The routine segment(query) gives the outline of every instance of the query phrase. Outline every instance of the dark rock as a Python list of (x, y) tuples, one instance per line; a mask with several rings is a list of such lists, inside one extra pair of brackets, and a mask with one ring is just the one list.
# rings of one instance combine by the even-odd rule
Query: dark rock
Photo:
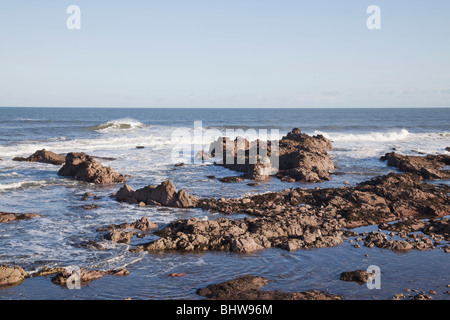
[[(108, 270), (107, 271), (99, 270), (90, 271), (84, 268), (80, 268), (79, 279), (82, 285), (87, 283), (91, 281), (99, 279), (106, 275), (110, 275), (123, 276), (130, 274), (126, 269)], [(65, 270), (59, 273), (51, 279), (53, 283), (59, 285), (66, 285), (68, 280), (75, 272), (69, 272)]]
[(116, 229), (134, 229), (142, 231), (142, 232), (147, 231), (158, 228), (157, 224), (151, 221), (146, 217), (142, 217), (142, 218), (132, 223), (125, 223), (116, 225), (112, 225), (104, 227), (97, 229), (97, 231), (108, 231)]
[(168, 275), (168, 277), (172, 277), (173, 278), (186, 276), (188, 274), (182, 273), (172, 273)]
[(129, 243), (133, 237), (134, 236), (134, 232), (130, 231), (126, 231), (114, 229), (104, 236), (104, 239), (112, 241), (118, 243)]
[(0, 265), (0, 287), (8, 287), (17, 285), (21, 283), (24, 279), (29, 277), (28, 273), (23, 270), (22, 268), (15, 266), (16, 267), (11, 267), (4, 265)]
[(90, 204), (90, 205), (83, 206), (82, 209), (85, 210), (93, 210), (98, 209), (98, 206), (94, 204)]
[(410, 156), (400, 155), (392, 151), (379, 159), (383, 161), (387, 160), (389, 165), (397, 168), (403, 172), (410, 172), (415, 173), (421, 176), (425, 179), (446, 179), (450, 178), (450, 170), (440, 170), (446, 165), (450, 165), (450, 156), (444, 155), (427, 155), (426, 157), (418, 156)]
[(40, 270), (32, 275), (34, 277), (40, 276), (44, 276), (53, 275), (65, 271), (65, 268), (63, 267), (54, 267), (56, 268), (49, 267), (45, 267)]
[(98, 184), (108, 184), (125, 182), (126, 178), (122, 175), (118, 174), (115, 170), (109, 167), (105, 167), (94, 160), (94, 158), (84, 153), (69, 153), (66, 157), (65, 165), (59, 170), (58, 175), (66, 177), (72, 177), (78, 180)]
[(248, 275), (246, 276), (242, 276), (235, 279), (216, 284), (210, 285), (196, 291), (197, 294), (211, 299), (220, 300), (339, 300), (343, 298), (340, 296), (315, 290), (311, 290), (304, 292), (292, 292), (270, 291), (262, 291), (261, 288), (267, 285), (271, 281), (265, 278)]
[(6, 223), (14, 221), (23, 220), (29, 220), (38, 217), (42, 217), (42, 215), (34, 213), (26, 213), (22, 214), (18, 213), (10, 213), (0, 212), (0, 223)]
[(146, 147), (142, 146), (136, 146), (136, 149), (143, 149)]
[[(285, 180), (289, 177), (292, 181), (315, 182), (319, 182), (330, 179), (330, 172), (336, 169), (331, 158), (327, 152), (332, 149), (331, 141), (320, 135), (312, 137), (305, 134), (301, 133), (300, 129), (296, 128), (276, 143), (273, 141), (262, 141), (258, 140), (250, 142), (247, 139), (237, 138), (233, 141), (227, 138), (220, 138), (211, 144), (210, 149), (210, 154), (216, 156), (222, 149), (222, 162), (217, 164), (236, 171), (244, 172), (244, 177), (257, 180), (266, 180), (270, 176), (275, 175), (281, 179)], [(279, 158), (279, 167), (275, 166), (271, 161), (272, 156)], [(227, 155), (227, 145), (231, 147)]]
[(177, 192), (176, 188), (170, 180), (162, 182), (158, 187), (148, 186), (136, 191), (126, 184), (116, 193), (116, 200), (118, 201), (137, 204), (141, 202), (145, 203), (147, 205), (153, 205), (157, 204), (164, 206), (183, 208), (195, 207), (197, 204), (198, 198), (187, 194), (183, 189)]
[[(157, 229), (158, 225), (150, 221), (147, 217), (144, 217), (132, 223), (127, 223), (116, 225), (112, 225), (104, 227), (97, 229), (97, 231), (109, 231), (103, 238), (114, 242), (121, 243), (129, 243), (133, 237), (136, 233), (136, 229), (142, 232), (146, 232), (153, 229)], [(138, 233), (142, 237), (146, 235)]]
[(230, 251), (242, 253), (249, 253), (267, 248), (276, 247), (291, 251), (306, 248), (324, 247), (335, 246), (342, 242), (342, 233), (337, 222), (322, 221), (312, 216), (292, 216), (278, 217), (236, 220), (226, 219), (219, 219), (212, 221), (203, 221), (197, 218), (174, 221), (165, 228), (154, 233), (161, 238), (140, 246), (134, 251), (165, 251), (169, 250), (188, 251)]
[(232, 177), (228, 177), (220, 178), (219, 181), (226, 183), (231, 183), (240, 182), (244, 181), (244, 178), (240, 176), (230, 176)]
[(408, 242), (400, 240), (388, 240), (388, 237), (384, 233), (378, 232), (371, 232), (365, 237), (364, 242), (365, 246), (370, 247), (374, 246), (395, 251), (409, 251), (413, 249), (413, 246)]
[(185, 163), (182, 162), (180, 163), (175, 164), (175, 167), (180, 167), (185, 166)]
[(361, 285), (367, 283), (368, 280), (371, 275), (371, 274), (364, 270), (357, 270), (355, 271), (345, 272), (341, 273), (340, 278), (340, 280), (345, 281), (356, 282)]
[(20, 157), (16, 157), (12, 160), (14, 161), (31, 162), (36, 162), (47, 163), (57, 165), (61, 165), (65, 163), (65, 157), (66, 156), (53, 153), (53, 152), (43, 149), (37, 151), (32, 155), (27, 158)]

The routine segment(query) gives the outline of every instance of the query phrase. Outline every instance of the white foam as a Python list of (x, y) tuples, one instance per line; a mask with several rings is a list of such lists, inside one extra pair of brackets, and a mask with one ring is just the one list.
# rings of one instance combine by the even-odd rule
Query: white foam
[(442, 132), (420, 133), (411, 133), (406, 129), (402, 129), (398, 131), (380, 132), (374, 132), (363, 134), (353, 134), (349, 133), (345, 134), (341, 133), (330, 133), (318, 131), (314, 131), (314, 135), (321, 134), (327, 138), (335, 142), (388, 142), (405, 141), (409, 141), (427, 139), (446, 139), (450, 138), (450, 132)]
[(44, 186), (48, 184), (48, 182), (44, 180), (40, 180), (42, 181), (27, 181), (17, 182), (2, 184), (0, 182), (0, 192), (2, 191), (9, 190), (13, 190), (21, 188), (32, 187), (40, 187)]
[(146, 125), (134, 119), (130, 118), (121, 118), (123, 119), (118, 119), (107, 122), (108, 123), (101, 124), (93, 128), (95, 131), (103, 133), (116, 132), (125, 130), (129, 131), (134, 129), (141, 128), (145, 127)]

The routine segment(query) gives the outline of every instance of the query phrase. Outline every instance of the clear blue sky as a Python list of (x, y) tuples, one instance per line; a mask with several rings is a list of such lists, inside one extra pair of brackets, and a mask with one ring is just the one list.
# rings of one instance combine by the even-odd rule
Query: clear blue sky
[[(1, 0), (0, 5), (0, 106), (101, 107), (377, 107), (450, 107), (450, 1), (382, 0), (309, 1), (293, 0), (186, 0), (107, 1), (103, 0), (39, 1)], [(76, 3), (81, 9), (81, 30), (66, 29), (67, 7)], [(373, 3), (381, 8), (381, 30), (367, 30), (367, 7)]]

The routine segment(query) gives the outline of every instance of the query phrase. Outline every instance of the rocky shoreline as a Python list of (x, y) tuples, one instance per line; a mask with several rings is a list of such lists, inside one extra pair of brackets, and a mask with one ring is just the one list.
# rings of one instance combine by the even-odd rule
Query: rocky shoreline
[[(376, 177), (355, 186), (310, 189), (294, 188), (237, 198), (200, 198), (189, 194), (183, 189), (178, 191), (172, 181), (166, 180), (156, 187), (152, 185), (136, 190), (125, 183), (113, 197), (116, 201), (143, 206), (155, 206), (199, 209), (231, 216), (237, 214), (245, 215), (244, 219), (222, 218), (216, 220), (180, 219), (161, 227), (144, 217), (134, 222), (107, 226), (100, 226), (97, 230), (103, 240), (127, 244), (135, 237), (143, 238), (149, 235), (156, 236), (152, 241), (132, 247), (131, 252), (158, 252), (173, 251), (188, 252), (227, 251), (244, 254), (271, 248), (277, 248), (289, 251), (336, 246), (351, 238), (354, 248), (365, 246), (403, 252), (441, 248), (446, 253), (450, 252), (450, 223), (446, 216), (450, 215), (450, 185), (431, 184), (429, 180), (450, 179), (450, 171), (444, 168), (450, 165), (450, 155), (407, 156), (391, 152), (379, 159), (399, 171)], [(297, 128), (278, 141), (276, 150), (272, 141), (264, 142), (269, 155), (273, 152), (279, 152), (279, 170), (273, 171), (272, 164), (258, 155), (254, 164), (250, 163), (251, 149), (260, 147), (261, 141), (250, 142), (220, 138), (211, 145), (209, 152), (201, 155), (202, 159), (222, 153), (223, 159), (227, 156), (225, 146), (232, 144), (234, 162), (216, 164), (242, 173), (242, 176), (221, 178), (223, 182), (237, 182), (243, 179), (264, 180), (273, 176), (285, 181), (319, 182), (330, 179), (330, 175), (336, 168), (328, 152), (332, 147), (332, 142), (322, 136), (309, 137)], [(114, 169), (104, 166), (85, 153), (69, 153), (64, 157), (43, 149), (27, 158), (14, 158), (15, 161), (39, 162), (63, 165), (57, 175), (96, 184), (114, 184), (126, 182), (126, 176), (117, 173)], [(261, 277), (245, 276), (200, 289), (196, 293), (210, 299), (341, 299), (342, 297), (314, 290), (295, 293), (260, 291), (270, 280)], [(18, 285), (30, 276), (19, 267), (0, 266), (0, 286)], [(81, 268), (81, 280), (86, 283), (106, 275), (128, 275), (128, 270), (89, 270)], [(50, 268), (46, 267), (33, 276), (56, 275), (51, 279), (54, 284), (64, 285), (72, 274), (63, 268)], [(29, 213), (21, 214), (0, 212), (0, 223), (4, 223), (35, 218), (42, 215)], [(366, 283), (368, 275), (363, 270), (341, 273), (341, 280)], [(378, 231), (359, 233), (353, 232), (354, 227), (377, 225)], [(244, 152), (245, 164), (236, 164), (240, 149)], [(85, 211), (98, 208), (95, 204), (84, 206)]]

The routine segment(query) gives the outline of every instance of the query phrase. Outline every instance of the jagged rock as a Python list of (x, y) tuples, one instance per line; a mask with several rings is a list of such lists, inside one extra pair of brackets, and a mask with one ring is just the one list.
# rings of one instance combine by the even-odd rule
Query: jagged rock
[(218, 179), (220, 181), (226, 183), (231, 183), (240, 182), (244, 181), (244, 178), (240, 176), (229, 176), (231, 177), (226, 177)]
[(158, 187), (148, 186), (136, 191), (128, 185), (124, 185), (116, 194), (116, 200), (121, 202), (134, 203), (138, 203), (142, 202), (148, 205), (159, 205), (172, 207), (185, 208), (196, 207), (198, 200), (198, 198), (187, 194), (183, 189), (177, 192), (176, 188), (170, 180), (162, 182)]
[(10, 213), (0, 212), (0, 223), (6, 223), (19, 220), (29, 220), (33, 218), (40, 217), (42, 217), (42, 215), (35, 213), (26, 213), (22, 214), (18, 213)]
[(196, 291), (197, 294), (211, 299), (220, 300), (339, 300), (343, 298), (337, 295), (315, 290), (311, 290), (304, 292), (292, 292), (270, 291), (262, 291), (261, 288), (267, 285), (271, 280), (261, 277), (246, 275), (238, 278), (220, 283), (207, 286)]
[(446, 165), (450, 165), (450, 156), (446, 155), (427, 155), (426, 157), (418, 156), (412, 156), (400, 155), (392, 151), (379, 159), (383, 161), (387, 160), (389, 165), (397, 168), (401, 171), (406, 172), (410, 172), (415, 173), (421, 176), (425, 179), (446, 179), (450, 178), (450, 170), (440, 170)]
[(146, 216), (132, 223), (127, 223), (116, 225), (112, 225), (104, 227), (97, 229), (97, 231), (110, 231), (102, 238), (112, 241), (120, 243), (129, 243), (134, 235), (136, 234), (136, 229), (142, 232), (146, 232), (153, 229), (155, 229), (159, 226), (157, 224), (150, 221)]
[(279, 160), (280, 166), (277, 175), (280, 178), (288, 176), (298, 181), (309, 182), (320, 182), (326, 180), (330, 180), (330, 173), (336, 169), (330, 155), (326, 152), (332, 149), (332, 142), (321, 135), (314, 136), (312, 137), (306, 134), (302, 133), (300, 129), (295, 128), (279, 141)]
[[(82, 285), (91, 281), (96, 280), (101, 278), (105, 275), (109, 275), (124, 276), (130, 274), (125, 268), (114, 270), (109, 270), (105, 271), (101, 270), (96, 270), (90, 271), (84, 268), (80, 268), (78, 276), (80, 281)], [(59, 285), (66, 285), (68, 280), (74, 273), (73, 271), (69, 273), (66, 269), (59, 273), (51, 279), (53, 283)]]
[(237, 220), (225, 219), (219, 219), (212, 221), (203, 221), (197, 218), (174, 221), (165, 228), (154, 233), (161, 238), (138, 247), (135, 251), (163, 251), (167, 250), (190, 251), (230, 251), (242, 253), (248, 253), (267, 248), (276, 247), (287, 250), (297, 250), (303, 248), (326, 247), (335, 246), (342, 242), (342, 233), (338, 224), (332, 222), (319, 220), (311, 216), (285, 216), (284, 218), (276, 217)]
[(134, 236), (134, 232), (130, 231), (126, 231), (115, 229), (111, 231), (106, 235), (105, 234), (104, 239), (119, 243), (129, 243), (133, 237)]
[(364, 240), (364, 245), (368, 247), (372, 247), (374, 245), (380, 248), (389, 249), (395, 251), (409, 251), (413, 249), (413, 246), (408, 242), (400, 240), (388, 240), (388, 237), (384, 233), (378, 232), (370, 232)]
[[(332, 142), (321, 135), (311, 137), (311, 136), (301, 133), (300, 129), (295, 128), (275, 144), (273, 140), (264, 142), (259, 140), (250, 142), (246, 139), (236, 138), (233, 142), (228, 138), (220, 138), (211, 144), (209, 153), (215, 157), (222, 149), (222, 162), (217, 164), (236, 171), (244, 172), (244, 177), (257, 180), (264, 180), (271, 176), (275, 175), (283, 180), (287, 180), (309, 182), (319, 182), (330, 179), (330, 172), (336, 169), (331, 158), (327, 152), (332, 149)], [(278, 166), (270, 161), (278, 156)], [(227, 145), (232, 149), (227, 152)]]
[(345, 272), (341, 273), (340, 278), (340, 280), (345, 281), (356, 282), (361, 285), (367, 283), (368, 280), (371, 275), (371, 274), (364, 270), (357, 270), (355, 271)]
[(0, 286), (11, 286), (20, 284), (24, 279), (29, 277), (28, 273), (23, 270), (22, 268), (15, 266), (16, 267), (11, 267), (4, 265), (0, 265)]
[(43, 149), (37, 151), (32, 155), (26, 158), (20, 157), (16, 157), (12, 160), (14, 161), (31, 162), (36, 162), (47, 163), (57, 165), (61, 165), (65, 163), (65, 157), (66, 156), (53, 153), (53, 152)]
[(41, 276), (45, 276), (52, 275), (65, 271), (65, 268), (63, 267), (54, 267), (56, 268), (49, 267), (45, 267), (33, 274), (33, 277)]
[(72, 177), (78, 180), (98, 184), (108, 184), (125, 182), (126, 180), (125, 176), (119, 174), (113, 169), (109, 167), (105, 167), (99, 163), (95, 161), (94, 157), (88, 155), (84, 153), (68, 153), (65, 159), (65, 165), (59, 170), (58, 175), (66, 177)]
[(420, 176), (412, 173), (397, 174), (392, 173), (384, 176), (377, 177), (353, 187), (304, 189), (299, 188), (261, 194), (242, 199), (203, 199), (198, 202), (198, 206), (204, 209), (229, 214), (240, 213), (255, 216), (273, 216), (291, 212), (298, 212), (305, 209), (304, 206), (308, 206), (310, 211), (336, 218), (340, 215), (347, 224), (347, 228), (369, 225), (398, 220), (405, 217), (412, 216), (427, 218), (433, 218), (442, 217), (450, 214), (450, 186), (423, 183)]

